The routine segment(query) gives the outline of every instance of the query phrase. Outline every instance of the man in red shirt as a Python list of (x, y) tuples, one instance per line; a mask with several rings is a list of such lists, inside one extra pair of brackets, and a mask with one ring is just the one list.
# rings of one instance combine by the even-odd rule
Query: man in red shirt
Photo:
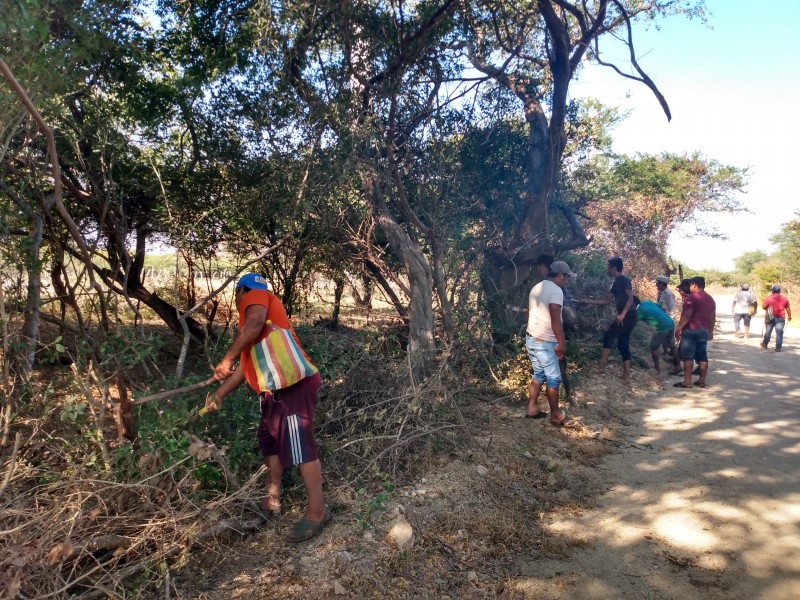
[[(215, 379), (222, 382), (212, 399), (207, 400), (206, 407), (210, 412), (220, 408), (225, 396), (246, 381), (260, 397), (262, 415), (257, 435), (264, 462), (269, 469), (267, 493), (262, 505), (269, 513), (280, 514), (280, 487), (283, 469), (291, 465), (298, 465), (307, 492), (308, 504), (303, 518), (294, 525), (287, 538), (292, 543), (303, 541), (319, 534), (332, 517), (323, 499), (321, 468), (313, 427), (316, 400), (321, 384), (320, 374), (310, 363), (305, 353), (301, 351), (313, 373), (291, 386), (272, 392), (265, 388), (251, 354), (251, 349), (265, 338), (268, 332), (267, 322), (290, 331), (299, 349), (299, 342), (280, 299), (268, 289), (268, 282), (260, 275), (252, 273), (242, 276), (237, 283), (235, 297), (239, 314), (239, 328), (236, 336), (214, 372)], [(239, 369), (234, 365), (239, 359)]]
[(708, 369), (707, 342), (713, 338), (713, 330), (716, 318), (716, 305), (714, 299), (704, 291), (705, 281), (704, 277), (694, 277), (689, 280), (689, 289), (691, 293), (684, 298), (680, 320), (676, 328), (675, 338), (679, 343), (680, 356), (683, 362), (683, 381), (674, 384), (675, 388), (692, 388), (691, 376), (694, 361), (699, 362), (699, 377), (695, 384), (699, 387), (705, 387), (705, 381)]
[(782, 348), (784, 326), (786, 321), (791, 321), (791, 312), (789, 300), (781, 294), (781, 289), (780, 285), (773, 285), (771, 289), (772, 294), (766, 297), (762, 303), (762, 307), (767, 313), (765, 319), (765, 323), (766, 329), (764, 338), (760, 345), (765, 349), (768, 347), (773, 329), (776, 331), (776, 343), (775, 352), (781, 352)]

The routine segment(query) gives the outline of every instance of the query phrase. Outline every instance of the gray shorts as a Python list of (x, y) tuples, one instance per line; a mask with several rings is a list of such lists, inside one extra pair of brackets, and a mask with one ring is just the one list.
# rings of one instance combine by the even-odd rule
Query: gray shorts
[(651, 352), (656, 352), (663, 345), (670, 351), (674, 350), (675, 346), (674, 328), (667, 331), (659, 332), (655, 332), (650, 339), (649, 346)]

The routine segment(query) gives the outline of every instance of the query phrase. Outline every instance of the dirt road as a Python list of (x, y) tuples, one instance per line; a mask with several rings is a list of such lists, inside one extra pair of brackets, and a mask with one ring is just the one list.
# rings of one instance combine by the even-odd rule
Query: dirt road
[(790, 600), (800, 598), (800, 353), (800, 336), (791, 328), (781, 353), (759, 348), (761, 319), (754, 319), (750, 340), (736, 340), (731, 318), (721, 317), (722, 336), (718, 334), (710, 349), (711, 368), (706, 389), (681, 390), (671, 387), (677, 378), (667, 378), (663, 392), (648, 402), (638, 424), (625, 431), (638, 445), (610, 458), (604, 465), (611, 487), (599, 500), (599, 507), (572, 517), (554, 516), (548, 524), (549, 532), (581, 545), (567, 561), (541, 560), (523, 565), (520, 588), (528, 597), (599, 599), (617, 598), (736, 599)]

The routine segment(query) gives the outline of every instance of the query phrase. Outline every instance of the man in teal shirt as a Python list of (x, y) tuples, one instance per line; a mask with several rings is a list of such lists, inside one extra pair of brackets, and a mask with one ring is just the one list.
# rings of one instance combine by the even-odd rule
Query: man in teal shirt
[(653, 327), (655, 331), (651, 337), (649, 345), (654, 364), (655, 372), (661, 373), (660, 368), (659, 349), (663, 344), (672, 358), (674, 370), (678, 370), (679, 366), (679, 361), (674, 336), (674, 322), (666, 312), (656, 303), (648, 300), (640, 303), (637, 308), (637, 315), (639, 320), (644, 322)]

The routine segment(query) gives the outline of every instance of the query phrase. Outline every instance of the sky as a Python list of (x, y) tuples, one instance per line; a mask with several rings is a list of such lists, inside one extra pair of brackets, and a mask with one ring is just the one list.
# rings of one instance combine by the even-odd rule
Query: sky
[[(680, 153), (701, 152), (704, 157), (728, 165), (749, 168), (750, 176), (744, 193), (737, 197), (751, 213), (702, 217), (726, 233), (728, 240), (713, 240), (691, 237), (693, 227), (680, 230), (670, 238), (669, 251), (672, 257), (693, 269), (734, 270), (734, 259), (746, 252), (759, 249), (771, 254), (776, 249), (769, 239), (800, 210), (798, 143), (800, 132), (800, 61), (795, 50), (796, 28), (800, 18), (800, 0), (773, 0), (764, 3), (745, 0), (706, 0), (707, 23), (675, 16), (661, 21), (659, 30), (640, 24), (633, 30), (638, 62), (659, 87), (669, 103), (673, 119), (669, 122), (651, 91), (642, 84), (619, 76), (608, 68), (592, 66), (585, 69), (571, 88), (572, 97), (591, 96), (608, 105), (631, 111), (630, 116), (613, 131), (614, 150), (624, 154), (669, 152)], [(603, 59), (627, 66), (625, 52), (619, 47), (608, 46)]]

